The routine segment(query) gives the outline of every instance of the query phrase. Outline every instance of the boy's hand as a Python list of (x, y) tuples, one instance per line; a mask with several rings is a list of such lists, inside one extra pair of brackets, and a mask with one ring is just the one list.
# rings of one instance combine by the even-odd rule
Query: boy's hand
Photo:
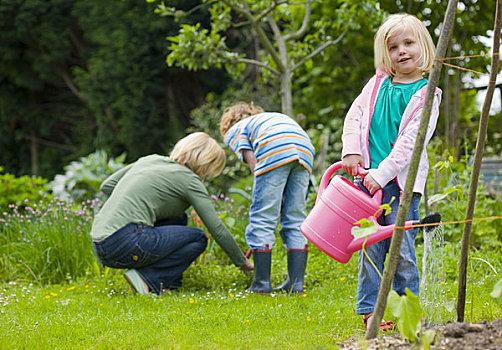
[(364, 163), (363, 158), (359, 155), (354, 154), (350, 154), (345, 156), (342, 160), (342, 169), (348, 174), (354, 176), (358, 175), (358, 165), (362, 168), (364, 169)]
[(253, 151), (249, 149), (246, 149), (242, 151), (243, 153), (243, 157), (244, 161), (248, 164), (251, 172), (252, 173), (254, 174), (254, 170), (256, 163), (256, 159), (255, 155)]
[(254, 269), (254, 265), (247, 259), (246, 259), (245, 263), (241, 266), (239, 268), (245, 275), (249, 276)]
[(369, 190), (370, 194), (374, 194), (375, 192), (381, 188), (381, 186), (373, 179), (371, 175), (368, 174), (364, 179), (363, 185)]

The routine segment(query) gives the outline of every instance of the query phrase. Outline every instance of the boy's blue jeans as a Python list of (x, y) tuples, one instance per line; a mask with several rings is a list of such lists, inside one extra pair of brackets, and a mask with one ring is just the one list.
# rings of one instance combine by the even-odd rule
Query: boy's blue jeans
[[(404, 231), (399, 258), (393, 282), (392, 287), (399, 295), (405, 294), (406, 287), (416, 295), (419, 296), (419, 273), (416, 260), (415, 245), (415, 240), (418, 229), (413, 229)], [(362, 250), (359, 253), (359, 265), (356, 312), (358, 314), (366, 314), (374, 311), (375, 306), (381, 279)], [(390, 205), (393, 210), (387, 215), (383, 215), (378, 219), (378, 223), (382, 225), (390, 225), (395, 223), (400, 199), (400, 189), (396, 182), (392, 181), (383, 188), (382, 199), (382, 203), (389, 203), (392, 197), (396, 197)], [(364, 248), (366, 252), (382, 275), (383, 273), (385, 259), (390, 247), (392, 237), (389, 238)], [(419, 205), (421, 197), (420, 193), (413, 193), (408, 214), (408, 220), (419, 220)], [(356, 179), (355, 184), (360, 188), (368, 192), (361, 179)]]
[(271, 249), (275, 241), (275, 230), (280, 219), (281, 228), (279, 232), (283, 242), (287, 249), (305, 249), (307, 241), (299, 229), (306, 216), (306, 197), (309, 180), (309, 172), (296, 161), (286, 164), (255, 177), (251, 204), (249, 214), (249, 223), (246, 229), (246, 241), (250, 248), (262, 250), (268, 247)]
[(173, 289), (181, 287), (183, 273), (190, 265), (205, 249), (207, 245), (207, 237), (201, 229), (179, 225), (165, 225), (152, 227), (130, 223), (101, 241), (93, 243), (96, 254), (104, 266), (123, 269), (136, 269), (147, 284), (152, 292), (158, 294), (165, 289)]

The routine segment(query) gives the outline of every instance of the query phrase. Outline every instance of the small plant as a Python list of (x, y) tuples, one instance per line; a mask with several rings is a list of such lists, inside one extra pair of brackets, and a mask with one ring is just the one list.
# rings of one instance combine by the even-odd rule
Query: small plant
[(390, 310), (393, 316), (397, 318), (398, 329), (400, 330), (402, 336), (412, 342), (415, 341), (416, 334), (420, 327), (420, 321), (423, 316), (423, 312), (420, 306), (419, 297), (415, 295), (406, 287), (406, 295), (398, 295), (396, 291), (391, 290), (388, 296), (387, 302), (387, 306)]

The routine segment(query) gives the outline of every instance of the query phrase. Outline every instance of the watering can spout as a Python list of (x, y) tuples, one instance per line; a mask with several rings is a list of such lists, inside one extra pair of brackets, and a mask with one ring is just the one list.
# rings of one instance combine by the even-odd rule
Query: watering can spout
[[(377, 223), (375, 219), (373, 222), (376, 227), (376, 232), (371, 234), (366, 237), (362, 237), (354, 240), (348, 246), (347, 250), (353, 253), (354, 252), (373, 244), (381, 241), (391, 236), (395, 228), (395, 225), (382, 226)], [(439, 225), (441, 221), (441, 215), (436, 212), (426, 216), (422, 219), (413, 221), (411, 220), (406, 222), (403, 228), (405, 230), (409, 230), (415, 227), (420, 227), (426, 231), (433, 229)]]
[[(366, 247), (379, 242), (387, 238), (392, 236), (396, 225), (389, 225), (383, 226), (377, 223), (376, 220), (372, 220), (376, 228), (376, 232), (372, 233), (367, 236), (354, 239), (348, 246), (347, 250), (353, 253)], [(418, 221), (410, 221), (405, 222), (404, 230), (408, 230), (418, 223)]]

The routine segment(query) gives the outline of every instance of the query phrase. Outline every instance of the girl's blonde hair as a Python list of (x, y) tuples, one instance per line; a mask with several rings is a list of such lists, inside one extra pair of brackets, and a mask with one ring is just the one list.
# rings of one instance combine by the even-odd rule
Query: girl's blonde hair
[(218, 176), (224, 168), (226, 159), (224, 151), (218, 143), (217, 141), (212, 138), (207, 134), (203, 132), (195, 132), (178, 141), (169, 155), (170, 159), (178, 163), (187, 167), (195, 173), (202, 179), (212, 178)]
[(252, 103), (238, 102), (238, 103), (225, 109), (222, 115), (220, 123), (220, 132), (222, 136), (236, 123), (241, 120), (250, 116), (265, 112), (261, 107), (257, 106)]
[(424, 24), (415, 16), (408, 14), (393, 14), (382, 24), (375, 35), (374, 49), (375, 69), (382, 70), (392, 75), (396, 74), (391, 67), (391, 62), (388, 47), (388, 41), (391, 36), (398, 35), (404, 30), (409, 30), (413, 35), (415, 40), (417, 40), (421, 48), (421, 53), (422, 65), (418, 68), (424, 73), (428, 73), (432, 66), (435, 52), (435, 46), (430, 34)]

